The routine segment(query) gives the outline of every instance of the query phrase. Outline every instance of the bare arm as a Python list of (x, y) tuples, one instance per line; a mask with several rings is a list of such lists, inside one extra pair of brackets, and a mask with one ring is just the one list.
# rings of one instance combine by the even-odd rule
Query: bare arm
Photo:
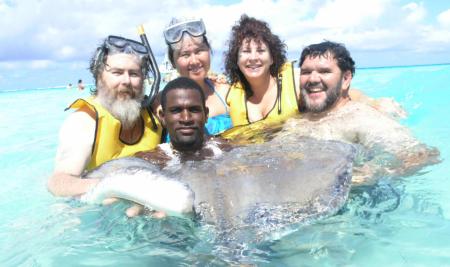
[(392, 154), (395, 158), (388, 161), (388, 165), (384, 166), (384, 171), (392, 175), (409, 175), (428, 165), (439, 163), (439, 152), (436, 148), (430, 147), (420, 142), (412, 135), (408, 128), (402, 125), (397, 121), (389, 117), (370, 107), (366, 107), (356, 112), (361, 114), (354, 125), (358, 125), (359, 139), (360, 143), (367, 148), (372, 149), (381, 149), (372, 161), (381, 161), (376, 164), (378, 166), (387, 160), (382, 160), (386, 155), (381, 152), (382, 151)]
[(54, 196), (74, 196), (82, 194), (86, 192), (98, 183), (98, 179), (82, 179), (81, 175), (86, 168), (91, 156), (91, 151), (93, 143), (95, 131), (95, 121), (88, 113), (82, 112), (73, 112), (66, 120), (63, 124), (60, 131), (59, 143), (55, 160), (55, 166), (54, 171), (48, 182), (48, 189)]
[(367, 104), (371, 106), (377, 110), (392, 117), (397, 119), (405, 118), (407, 117), (407, 113), (400, 104), (393, 99), (394, 98), (383, 97), (375, 99), (370, 97), (366, 95), (358, 89), (352, 88), (349, 91), (349, 95), (352, 100)]
[[(73, 196), (77, 196), (86, 193), (97, 185), (100, 180), (95, 178), (85, 179), (81, 177), (87, 166), (90, 161), (95, 132), (95, 121), (87, 109), (86, 112), (76, 112), (71, 114), (66, 120), (61, 128), (60, 133), (59, 144), (55, 160), (55, 169), (48, 181), (48, 189), (53, 195), (66, 197)], [(127, 217), (132, 217), (141, 214), (144, 210), (141, 205), (135, 204), (126, 210)], [(110, 204), (118, 200), (111, 198), (104, 200), (104, 204)]]

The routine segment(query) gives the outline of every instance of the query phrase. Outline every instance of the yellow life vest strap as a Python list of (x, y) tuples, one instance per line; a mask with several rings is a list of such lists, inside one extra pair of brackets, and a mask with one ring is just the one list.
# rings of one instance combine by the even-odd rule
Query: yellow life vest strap
[(161, 142), (162, 132), (162, 128), (158, 121), (154, 120), (158, 129), (154, 130), (151, 126), (152, 122), (151, 118), (152, 118), (151, 112), (146, 109), (141, 109), (141, 121), (144, 125), (140, 139), (132, 144), (127, 143), (120, 139), (121, 126), (120, 121), (115, 118), (102, 106), (92, 98), (86, 99), (78, 99), (68, 108), (80, 109), (86, 107), (95, 112), (96, 127), (93, 148), (91, 154), (91, 160), (88, 165), (88, 169), (92, 169), (109, 160), (127, 156), (131, 156), (140, 151), (150, 150), (155, 148)]
[[(299, 113), (298, 104), (298, 100), (294, 77), (293, 63), (287, 62), (282, 66), (277, 78), (277, 98), (272, 109), (266, 115), (262, 120), (269, 119), (282, 121), (289, 117)], [(244, 88), (239, 82), (231, 86), (227, 94), (226, 100), (228, 105), (230, 106), (230, 115), (234, 126), (244, 125), (254, 123), (249, 121), (248, 117), (247, 100), (247, 95)]]

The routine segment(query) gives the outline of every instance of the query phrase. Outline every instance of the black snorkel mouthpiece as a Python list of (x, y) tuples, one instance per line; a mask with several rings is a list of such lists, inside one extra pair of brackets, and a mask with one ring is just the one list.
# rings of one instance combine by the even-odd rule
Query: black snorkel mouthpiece
[(154, 99), (158, 94), (159, 90), (161, 77), (159, 69), (149, 43), (146, 35), (144, 29), (143, 25), (138, 26), (138, 32), (142, 42), (147, 49), (147, 51), (149, 58), (150, 70), (152, 73), (154, 79), (151, 85), (151, 88), (148, 96), (146, 96), (143, 102), (143, 106), (148, 110), (151, 118), (154, 131), (158, 128), (155, 120), (152, 114), (152, 110), (151, 105), (153, 103)]

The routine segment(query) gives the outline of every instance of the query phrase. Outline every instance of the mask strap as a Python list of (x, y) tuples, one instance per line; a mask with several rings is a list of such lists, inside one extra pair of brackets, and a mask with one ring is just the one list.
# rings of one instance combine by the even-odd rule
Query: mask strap
[(278, 110), (278, 115), (280, 115), (282, 110), (281, 109), (281, 98), (282, 82), (282, 75), (283, 74), (279, 73), (276, 79), (277, 85), (277, 94)]

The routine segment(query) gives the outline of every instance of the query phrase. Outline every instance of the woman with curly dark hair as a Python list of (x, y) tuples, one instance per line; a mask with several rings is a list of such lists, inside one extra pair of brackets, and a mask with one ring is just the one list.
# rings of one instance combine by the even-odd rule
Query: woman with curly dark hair
[(225, 71), (232, 84), (227, 96), (227, 103), (230, 107), (230, 114), (233, 122), (233, 126), (244, 125), (268, 118), (280, 121), (299, 113), (298, 106), (299, 91), (295, 84), (293, 67), (291, 62), (286, 62), (286, 46), (277, 35), (273, 34), (266, 22), (248, 16), (244, 14), (237, 23), (233, 26), (228, 51), (225, 56)]

